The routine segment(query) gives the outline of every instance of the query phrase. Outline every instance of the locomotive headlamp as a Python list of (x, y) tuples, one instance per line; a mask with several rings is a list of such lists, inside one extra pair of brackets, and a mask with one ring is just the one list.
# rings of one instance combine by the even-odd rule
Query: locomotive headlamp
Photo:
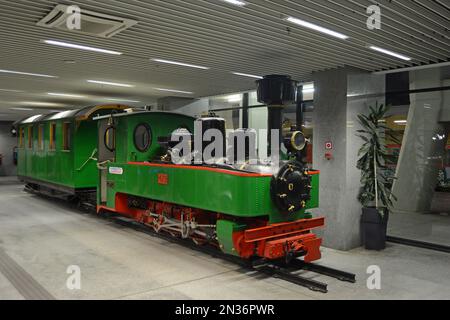
[(307, 141), (306, 137), (304, 135), (301, 131), (290, 131), (284, 138), (284, 144), (286, 148), (289, 152), (296, 152), (301, 151), (305, 148)]
[(290, 141), (291, 147), (293, 149), (297, 151), (300, 151), (304, 149), (306, 145), (306, 139), (304, 135), (301, 131), (296, 131), (292, 133)]

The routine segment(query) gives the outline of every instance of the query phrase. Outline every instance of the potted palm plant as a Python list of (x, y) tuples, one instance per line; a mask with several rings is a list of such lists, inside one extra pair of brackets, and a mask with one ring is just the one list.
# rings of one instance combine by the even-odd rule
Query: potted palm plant
[(362, 242), (366, 249), (375, 250), (381, 250), (385, 248), (387, 225), (390, 209), (392, 206), (392, 199), (397, 200), (391, 192), (392, 185), (394, 178), (388, 174), (388, 164), (394, 163), (394, 157), (386, 152), (385, 147), (385, 139), (389, 138), (397, 144), (398, 140), (392, 130), (386, 126), (384, 119), (388, 110), (386, 106), (377, 102), (375, 107), (369, 106), (369, 114), (358, 114), (358, 121), (363, 129), (357, 130), (357, 136), (363, 140), (363, 144), (359, 150), (358, 155), (357, 167), (361, 172), (361, 187), (358, 195), (358, 199), (363, 206), (361, 220), (361, 228)]

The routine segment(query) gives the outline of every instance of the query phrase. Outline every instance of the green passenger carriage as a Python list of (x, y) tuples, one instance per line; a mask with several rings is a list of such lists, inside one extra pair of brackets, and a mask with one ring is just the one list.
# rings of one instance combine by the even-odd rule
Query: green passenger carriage
[(97, 124), (91, 119), (96, 116), (126, 109), (125, 105), (103, 105), (42, 115), (33, 116), (20, 121), (15, 124), (18, 135), (18, 178), (27, 183), (28, 188), (34, 191), (59, 196), (66, 197), (88, 195), (97, 188), (97, 168), (95, 159), (97, 143)]

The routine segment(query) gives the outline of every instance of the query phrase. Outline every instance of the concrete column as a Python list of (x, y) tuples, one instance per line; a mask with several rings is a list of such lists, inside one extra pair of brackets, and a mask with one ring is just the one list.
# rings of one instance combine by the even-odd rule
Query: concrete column
[(3, 156), (3, 160), (0, 166), (0, 176), (9, 176), (16, 175), (16, 166), (13, 162), (13, 149), (17, 144), (17, 138), (12, 136), (10, 132), (12, 126), (12, 122), (0, 122), (0, 152)]
[[(357, 114), (367, 111), (367, 105), (374, 105), (376, 101), (384, 104), (384, 95), (357, 97), (361, 95), (380, 93), (384, 93), (385, 77), (374, 75), (353, 68), (340, 68), (327, 71), (319, 72), (313, 75), (315, 88), (314, 101), (313, 162), (314, 168), (321, 170), (320, 181), (320, 196), (319, 209), (314, 210), (315, 214), (326, 217), (326, 225), (322, 235), (324, 242), (324, 246), (342, 250), (348, 250), (360, 245), (360, 226), (361, 204), (357, 201), (357, 196), (360, 186), (360, 171), (356, 169), (357, 153), (363, 141), (354, 135), (359, 128), (357, 124)], [(333, 143), (332, 160), (325, 159), (325, 143), (328, 141)]]
[[(441, 165), (442, 157), (444, 156), (446, 139), (440, 139), (446, 132), (444, 126), (439, 121), (442, 116), (443, 94), (442, 90), (437, 92), (417, 93), (411, 95), (411, 103), (408, 114), (407, 123), (397, 166), (396, 175), (397, 179), (394, 183), (393, 192), (398, 199), (394, 207), (394, 212), (410, 213), (425, 213), (430, 211), (432, 198), (437, 181), (438, 169)], [(410, 90), (436, 87), (440, 87), (442, 83), (442, 68), (431, 69), (414, 71), (410, 73)]]

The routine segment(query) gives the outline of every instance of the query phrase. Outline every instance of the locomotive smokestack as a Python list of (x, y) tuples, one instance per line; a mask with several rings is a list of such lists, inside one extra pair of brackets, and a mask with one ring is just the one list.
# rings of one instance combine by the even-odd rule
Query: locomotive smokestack
[(268, 144), (269, 152), (271, 149), (271, 130), (275, 129), (279, 130), (279, 144), (282, 140), (282, 110), (287, 105), (297, 101), (298, 82), (291, 79), (291, 77), (286, 75), (270, 75), (262, 77), (264, 78), (256, 81), (257, 85), (257, 94), (258, 102), (268, 105), (268, 127), (269, 131), (268, 136)]

